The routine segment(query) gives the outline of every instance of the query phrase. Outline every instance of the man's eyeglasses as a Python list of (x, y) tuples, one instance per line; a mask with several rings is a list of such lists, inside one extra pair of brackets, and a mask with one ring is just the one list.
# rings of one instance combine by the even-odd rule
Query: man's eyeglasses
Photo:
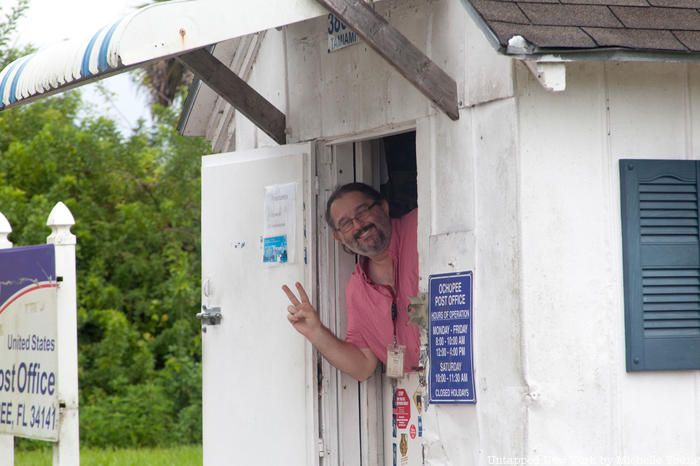
[(368, 205), (363, 205), (357, 208), (354, 217), (346, 218), (342, 219), (338, 224), (336, 230), (337, 230), (343, 233), (346, 233), (353, 229), (353, 225), (355, 220), (360, 221), (364, 221), (372, 209), (380, 203), (380, 201), (376, 201)]

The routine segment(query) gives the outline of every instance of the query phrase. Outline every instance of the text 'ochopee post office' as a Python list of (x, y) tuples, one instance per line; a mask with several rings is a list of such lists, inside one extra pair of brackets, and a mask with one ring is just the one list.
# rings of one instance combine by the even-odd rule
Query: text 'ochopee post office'
[[(276, 0), (254, 2), (170, 1), (138, 10), (83, 41), (70, 41), (16, 62), (0, 74), (0, 99), (8, 107), (165, 57), (176, 56), (200, 78), (190, 90), (181, 121), (181, 132), (211, 140), (212, 154), (203, 158), (202, 193), (204, 459), (206, 464), (454, 464), (611, 464), (615, 461), (653, 461), (645, 464), (697, 464), (700, 439), (700, 268), (698, 213), (700, 142), (700, 5), (693, 0), (395, 0)], [(281, 283), (303, 282), (327, 325), (342, 336), (345, 328), (344, 287), (356, 259), (340, 250), (323, 218), (326, 200), (336, 185), (359, 180), (384, 190), (398, 211), (418, 206), (419, 290), (427, 295), (424, 349), (428, 356), (424, 387), (393, 385), (380, 372), (362, 384), (332, 368), (288, 325)], [(460, 297), (439, 297), (443, 277), (451, 277), (469, 299), (469, 314), (459, 315)], [(453, 403), (431, 402), (431, 384), (457, 396)], [(265, 206), (280, 200), (284, 223), (273, 225)], [(463, 356), (465, 347), (472, 367), (436, 361), (442, 357)], [(431, 319), (466, 318), (470, 324), (436, 325)], [(273, 241), (277, 227), (286, 229), (284, 243)], [(474, 393), (458, 391), (468, 381)], [(445, 310), (430, 312), (444, 300)]]

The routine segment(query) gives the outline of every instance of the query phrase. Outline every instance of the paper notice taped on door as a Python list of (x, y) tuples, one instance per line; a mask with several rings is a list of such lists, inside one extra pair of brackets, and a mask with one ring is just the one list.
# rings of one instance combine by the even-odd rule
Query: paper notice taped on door
[(269, 265), (281, 264), (294, 262), (295, 252), (296, 226), (296, 194), (297, 182), (266, 186), (264, 207), (265, 211), (263, 239), (263, 263)]

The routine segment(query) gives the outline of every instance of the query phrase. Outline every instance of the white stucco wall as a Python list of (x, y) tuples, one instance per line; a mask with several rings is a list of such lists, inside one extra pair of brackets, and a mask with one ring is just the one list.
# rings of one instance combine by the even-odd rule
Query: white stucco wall
[[(488, 464), (488, 456), (522, 457), (525, 446), (525, 390), (522, 377), (521, 328), (519, 292), (520, 282), (519, 248), (517, 131), (515, 99), (507, 98), (484, 103), (463, 111), (459, 122), (454, 123), (441, 116), (428, 117), (418, 125), (418, 134), (432, 134), (432, 149), (425, 148), (426, 142), (419, 140), (419, 152), (426, 151), (429, 157), (419, 158), (419, 205), (424, 206), (419, 221), (419, 244), (423, 288), (430, 274), (470, 270), (474, 272), (474, 369), (477, 405), (434, 405), (426, 412), (426, 465), (459, 465)], [(431, 180), (421, 179), (421, 173), (430, 173)], [(432, 127), (421, 132), (422, 123)]]
[(567, 90), (561, 93), (546, 93), (525, 68), (518, 65), (518, 91), (520, 163), (520, 205), (522, 244), (522, 295), (524, 375), (528, 390), (526, 435), (528, 456), (565, 458), (566, 464), (593, 456), (628, 459), (697, 457), (700, 450), (700, 371), (625, 373), (623, 294), (618, 159), (623, 158), (700, 158), (698, 143), (700, 99), (700, 66), (664, 63), (581, 63), (567, 65)]
[[(316, 20), (292, 25), (287, 28), (287, 46), (289, 73), (289, 97), (290, 109), (288, 125), (291, 129), (289, 136), (292, 140), (306, 140), (320, 137), (330, 139), (413, 120), (433, 111), (429, 101), (364, 42), (331, 53), (327, 52), (327, 18), (323, 17)], [(424, 1), (400, 1), (376, 3), (376, 9), (421, 50), (426, 51), (432, 39), (432, 25), (435, 18), (435, 7)], [(431, 52), (431, 57), (448, 71), (461, 70), (459, 54), (435, 57)]]
[[(474, 271), (474, 340), (477, 405), (431, 406), (424, 417), (425, 451), (426, 465), (457, 465), (486, 464), (490, 455), (517, 457), (524, 456), (526, 418), (520, 309), (520, 289), (517, 112), (512, 61), (496, 54), (458, 0), (402, 0), (376, 3), (377, 10), (457, 81), (460, 104), (460, 119), (454, 123), (432, 106), (428, 100), (386, 62), (363, 43), (329, 54), (326, 43), (326, 17), (293, 25), (279, 31), (268, 31), (252, 70), (249, 83), (286, 113), (290, 142), (319, 139), (332, 142), (341, 139), (374, 137), (398, 128), (416, 128), (419, 202), (419, 248), (422, 291), (426, 291), (429, 274), (468, 270)], [(238, 114), (234, 120), (236, 150), (275, 144)]]
[[(416, 120), (438, 112), (427, 99), (375, 52), (363, 42), (331, 53), (327, 51), (327, 18), (320, 18), (290, 25), (283, 29), (267, 31), (252, 69), (249, 83), (287, 115), (288, 141), (293, 142), (322, 138), (329, 140), (375, 131), (391, 131), (392, 127), (414, 124)], [(460, 107), (464, 108), (478, 103), (512, 95), (510, 71), (503, 73), (504, 65), (509, 68), (508, 60), (497, 57), (458, 0), (420, 0), (390, 1), (375, 3), (375, 8), (397, 29), (457, 81)], [(235, 149), (245, 149), (274, 144), (242, 117), (237, 116), (235, 123)]]
[[(527, 457), (551, 464), (602, 464), (606, 461), (700, 456), (700, 373), (696, 371), (627, 374), (625, 370), (618, 159), (623, 158), (700, 158), (700, 66), (653, 63), (577, 63), (567, 65), (567, 89), (561, 93), (547, 93), (524, 67), (496, 54), (457, 0), (415, 1), (378, 3), (378, 10), (457, 80), (461, 102), (459, 121), (453, 122), (434, 109), (424, 97), (362, 43), (328, 55), (326, 49), (325, 18), (289, 26), (285, 31), (269, 31), (251, 76), (251, 84), (287, 113), (291, 141), (345, 138), (415, 125), (417, 132), (421, 285), (425, 291), (429, 274), (463, 270), (474, 270), (475, 372), (478, 403), (473, 406), (431, 406), (425, 416), (426, 464), (489, 464), (490, 460)], [(274, 144), (251, 125), (236, 121), (236, 148)]]
[[(551, 464), (603, 464), (604, 459), (632, 460), (653, 455), (676, 458), (700, 456), (700, 371), (625, 373), (618, 158), (700, 158), (700, 65), (579, 62), (567, 65), (567, 89), (560, 93), (545, 92), (523, 65), (497, 55), (458, 0), (387, 0), (376, 5), (379, 12), (458, 81), (461, 119), (453, 123), (364, 43), (328, 54), (325, 17), (267, 32), (251, 74), (250, 84), (287, 114), (290, 141), (368, 137), (398, 128), (416, 127), (419, 201), (419, 239), (421, 286), (425, 292), (429, 274), (466, 270), (474, 271), (474, 344), (477, 405), (430, 406), (424, 420), (427, 465), (493, 464), (493, 460), (530, 457)], [(239, 115), (235, 118), (234, 148), (243, 149), (275, 144)]]
[(428, 275), (452, 271), (473, 270), (475, 275), (475, 372), (478, 401), (477, 405), (431, 406), (424, 418), (426, 464), (443, 465), (486, 464), (488, 455), (523, 456), (525, 419), (519, 308), (517, 133), (517, 115), (513, 90), (512, 62), (496, 54), (458, 0), (432, 1), (383, 2), (376, 6), (389, 21), (450, 74), (458, 84), (461, 111), (459, 121), (453, 122), (430, 105), (427, 99), (363, 43), (328, 55), (326, 48), (326, 19), (290, 26), (287, 31), (290, 137), (295, 140), (361, 137), (397, 126), (415, 125), (417, 134), (421, 288), (426, 292)]
[[(287, 85), (285, 73), (285, 35), (283, 30), (267, 30), (260, 46), (257, 57), (251, 69), (248, 84), (283, 113), (287, 114)], [(272, 139), (237, 111), (230, 124), (232, 128), (229, 132), (233, 134), (232, 143), (226, 150), (241, 150), (278, 145)]]

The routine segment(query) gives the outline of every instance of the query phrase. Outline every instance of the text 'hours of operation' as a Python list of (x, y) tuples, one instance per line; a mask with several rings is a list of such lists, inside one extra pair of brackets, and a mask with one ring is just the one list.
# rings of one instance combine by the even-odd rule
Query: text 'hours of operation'
[(476, 403), (473, 381), (472, 346), (472, 272), (460, 272), (460, 273), (431, 275), (429, 281), (429, 313), (430, 361), (429, 394), (431, 403)]

